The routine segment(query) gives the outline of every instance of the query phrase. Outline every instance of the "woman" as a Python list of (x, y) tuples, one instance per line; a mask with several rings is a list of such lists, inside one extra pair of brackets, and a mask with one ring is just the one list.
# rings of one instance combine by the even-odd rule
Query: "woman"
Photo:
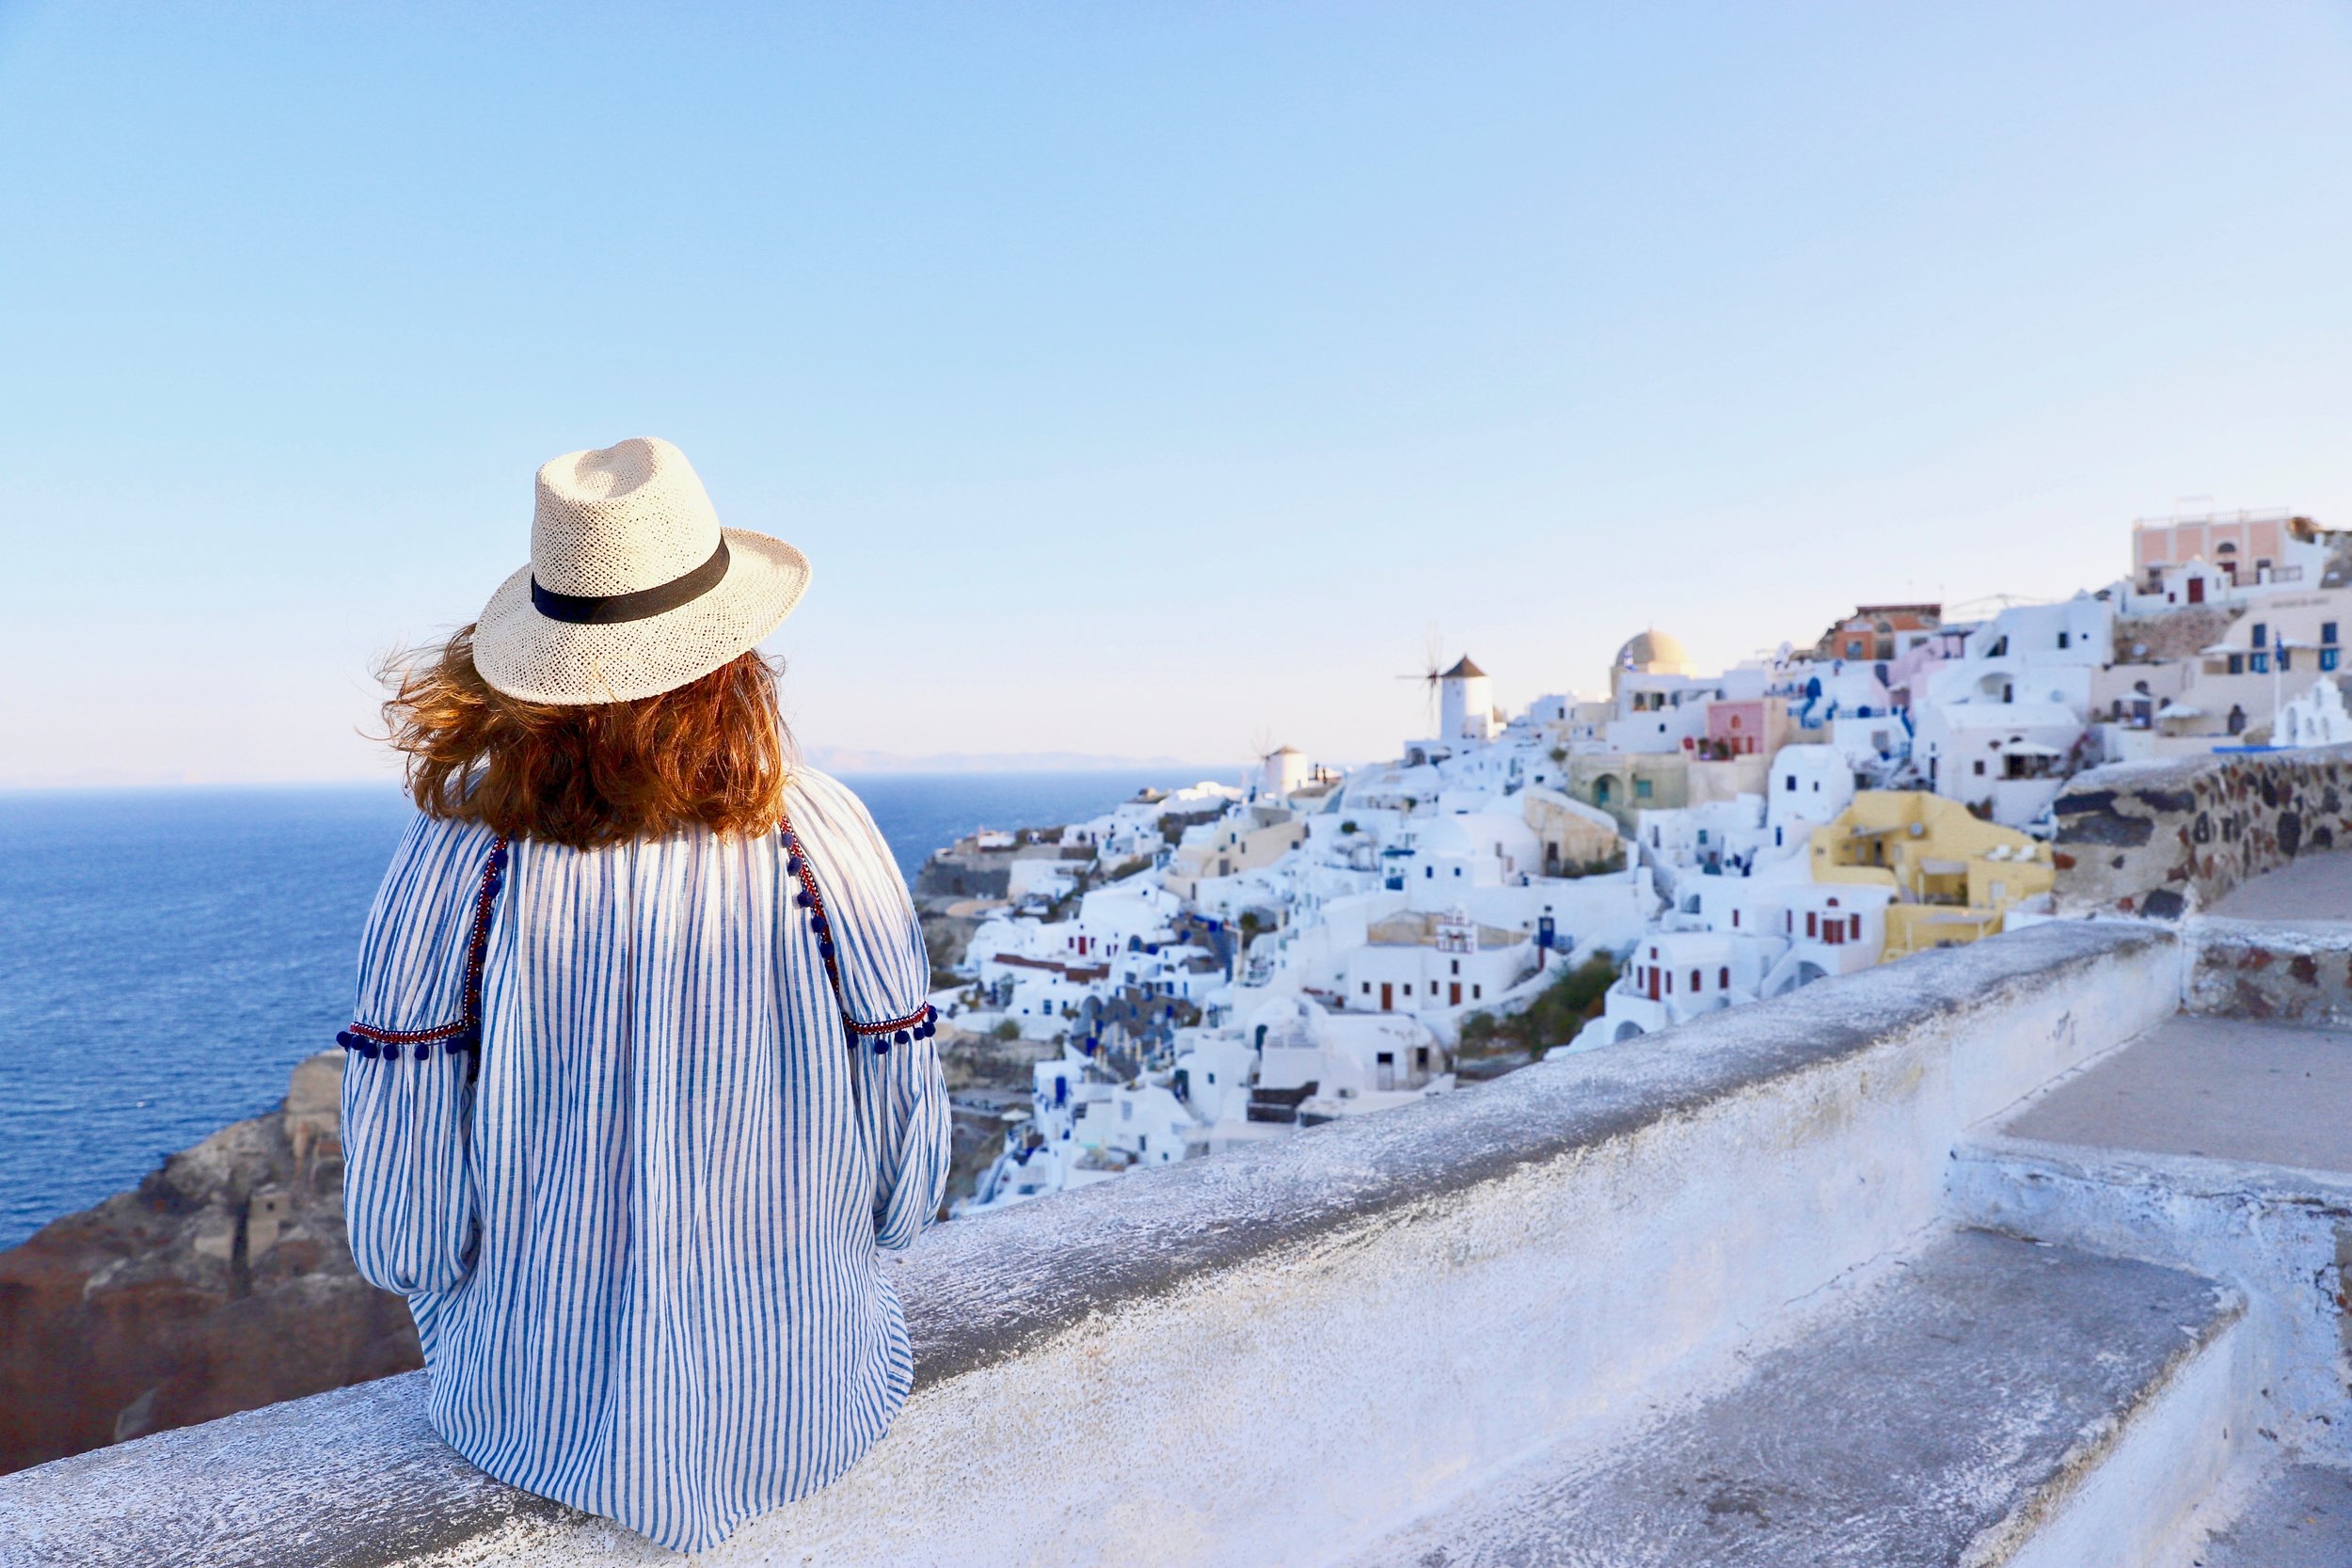
[(754, 648), (795, 606), (810, 573), (799, 550), (760, 534), (721, 528), (700, 482), (675, 447), (644, 438), (556, 459), (539, 470), (530, 563), (501, 586), (477, 622), (404, 676), (387, 710), (419, 810), (374, 902), (363, 948), (342, 1091), (346, 1213), (359, 1272), (408, 1298), (427, 1362), (432, 1425), (490, 1475), (692, 1551), (720, 1543), (745, 1518), (828, 1484), (881, 1436), (910, 1389), (910, 1342), (876, 1249), (906, 1247), (938, 1210), (949, 1160), (949, 1116), (934, 1049), (924, 942), (901, 876), (862, 804), (834, 780), (791, 766), (771, 668)]

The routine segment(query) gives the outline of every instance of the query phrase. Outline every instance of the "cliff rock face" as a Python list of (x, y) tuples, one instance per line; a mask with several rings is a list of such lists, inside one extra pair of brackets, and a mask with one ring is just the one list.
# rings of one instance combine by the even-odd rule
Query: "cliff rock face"
[(351, 1261), (343, 1223), (339, 1112), (342, 1052), (329, 1051), (298, 1065), (280, 1110), (228, 1128), (168, 1160), (135, 1190), (56, 1221), (0, 1258), (0, 1474), (138, 1435), (413, 1369), (421, 1359), (405, 1303), (361, 1281)]

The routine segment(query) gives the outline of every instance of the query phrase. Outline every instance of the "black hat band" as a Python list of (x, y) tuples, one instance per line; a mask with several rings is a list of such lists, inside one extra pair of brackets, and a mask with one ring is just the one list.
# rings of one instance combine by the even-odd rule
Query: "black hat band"
[(565, 594), (546, 588), (533, 577), (531, 582), (533, 607), (549, 619), (576, 625), (611, 625), (638, 621), (679, 608), (707, 594), (726, 577), (730, 551), (723, 535), (714, 552), (703, 564), (677, 578), (647, 589), (612, 595), (584, 595)]

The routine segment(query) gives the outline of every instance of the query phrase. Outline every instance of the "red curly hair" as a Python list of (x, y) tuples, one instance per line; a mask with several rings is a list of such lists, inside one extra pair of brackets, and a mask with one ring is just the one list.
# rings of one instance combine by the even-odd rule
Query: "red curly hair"
[(701, 826), (721, 833), (758, 835), (779, 825), (791, 762), (791, 741), (777, 706), (777, 667), (754, 649), (688, 685), (649, 698), (611, 704), (558, 705), (521, 701), (491, 688), (475, 666), (470, 624), (437, 649), (424, 648), (389, 666), (385, 678), (395, 689), (383, 707), (389, 743), (405, 755), (406, 785), (418, 807), (430, 816), (480, 822), (507, 837), (527, 837), (589, 849)]

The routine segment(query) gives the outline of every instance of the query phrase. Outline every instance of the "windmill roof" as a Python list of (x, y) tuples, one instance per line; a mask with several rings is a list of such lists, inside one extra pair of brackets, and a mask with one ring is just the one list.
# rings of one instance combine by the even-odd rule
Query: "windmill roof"
[(1450, 669), (1444, 672), (1442, 678), (1484, 677), (1486, 673), (1466, 654)]

